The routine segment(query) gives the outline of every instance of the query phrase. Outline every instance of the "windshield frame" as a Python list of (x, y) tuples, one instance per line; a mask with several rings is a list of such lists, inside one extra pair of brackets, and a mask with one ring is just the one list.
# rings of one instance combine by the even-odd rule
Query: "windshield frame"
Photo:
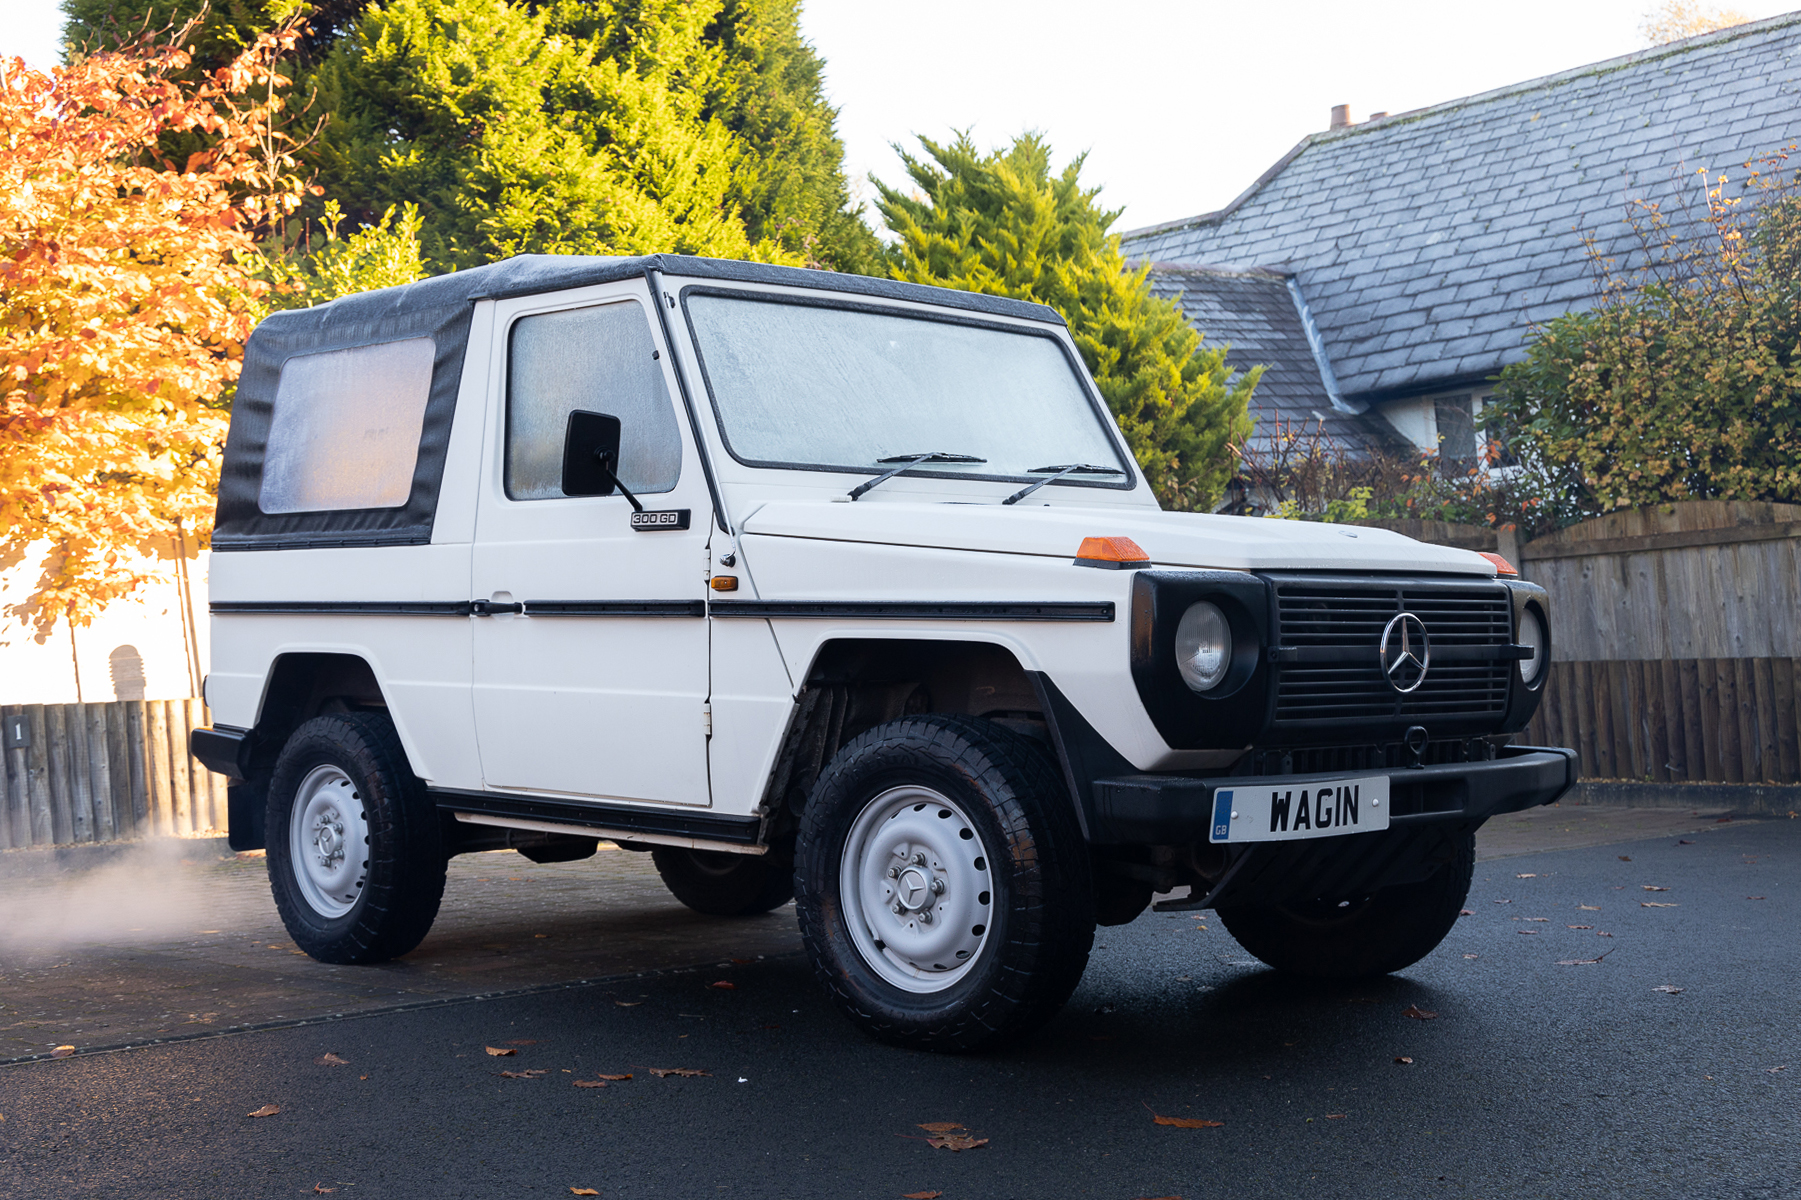
[[(1047, 339), (1057, 347), (1089, 405), (1090, 411), (1114, 450), (1123, 474), (1102, 479), (1066, 477), (1050, 485), (1128, 492), (1138, 487), (1140, 477), (1136, 460), (1085, 369), (1065, 338), (1047, 326), (984, 318), (955, 311), (862, 301), (841, 295), (799, 295), (791, 292), (708, 285), (685, 285), (678, 290), (683, 317), (722, 449), (738, 464), (755, 469), (804, 471), (829, 474), (875, 476), (885, 473), (886, 467), (751, 459), (740, 455), (731, 442), (688, 302), (691, 296), (724, 297), (742, 301), (858, 312), (969, 327)], [(923, 463), (900, 472), (898, 477), (1012, 483), (1032, 481), (1035, 475), (934, 469)], [(911, 453), (912, 447), (895, 448), (896, 455)]]

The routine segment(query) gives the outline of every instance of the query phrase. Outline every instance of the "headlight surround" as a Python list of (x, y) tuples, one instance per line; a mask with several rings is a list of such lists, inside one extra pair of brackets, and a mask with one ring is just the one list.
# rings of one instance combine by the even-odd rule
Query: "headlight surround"
[(1177, 629), (1174, 648), (1178, 670), (1185, 684), (1195, 693), (1204, 693), (1217, 687), (1225, 678), (1233, 661), (1233, 640), (1230, 623), (1217, 605), (1207, 601), (1196, 601), (1184, 612)]
[(1533, 658), (1519, 660), (1519, 671), (1522, 682), (1530, 686), (1535, 685), (1543, 673), (1549, 640), (1543, 617), (1535, 605), (1527, 605), (1521, 615), (1518, 639), (1520, 644), (1531, 647), (1534, 652)]

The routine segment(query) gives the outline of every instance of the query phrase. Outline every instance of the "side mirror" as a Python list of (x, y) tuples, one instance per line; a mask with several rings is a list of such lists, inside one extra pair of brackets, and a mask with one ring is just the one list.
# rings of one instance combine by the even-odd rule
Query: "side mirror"
[(602, 413), (576, 410), (568, 415), (562, 470), (562, 490), (566, 496), (604, 496), (613, 494), (618, 481), (614, 472), (618, 464), (621, 438), (621, 423), (618, 417)]

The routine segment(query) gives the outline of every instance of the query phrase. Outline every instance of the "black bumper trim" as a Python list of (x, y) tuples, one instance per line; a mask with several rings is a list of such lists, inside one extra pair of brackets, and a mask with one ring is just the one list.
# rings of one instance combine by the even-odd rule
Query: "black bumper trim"
[(191, 731), (189, 741), (190, 754), (208, 769), (235, 780), (243, 780), (248, 777), (252, 743), (250, 731), (222, 727), (197, 727)]
[(757, 844), (761, 817), (694, 813), (609, 804), (562, 801), (504, 793), (459, 791), (453, 789), (429, 788), (429, 794), (440, 809), (453, 812), (467, 812), (502, 818), (509, 817), (615, 831), (747, 845)]
[[(1575, 785), (1577, 774), (1576, 752), (1570, 749), (1515, 746), (1501, 749), (1501, 757), (1489, 762), (1448, 764), (1380, 772), (1389, 775), (1397, 806), (1389, 828), (1401, 830), (1443, 825), (1477, 826), (1492, 816), (1553, 803)], [(1220, 787), (1269, 786), (1298, 788), (1358, 772), (1338, 772), (1326, 774), (1192, 778), (1183, 776), (1135, 775), (1093, 781), (1089, 837), (1096, 844), (1178, 845), (1207, 841), (1213, 790)], [(1417, 789), (1431, 804), (1425, 811), (1401, 811), (1401, 789)], [(1330, 845), (1336, 838), (1311, 839), (1309, 844)]]

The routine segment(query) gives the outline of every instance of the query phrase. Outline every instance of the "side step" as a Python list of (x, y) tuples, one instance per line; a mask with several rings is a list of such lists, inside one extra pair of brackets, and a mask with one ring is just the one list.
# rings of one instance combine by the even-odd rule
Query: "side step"
[(758, 843), (762, 819), (756, 815), (736, 816), (598, 803), (583, 803), (504, 793), (431, 788), (429, 793), (440, 809), (450, 812), (461, 822), (592, 837), (597, 836), (611, 840), (756, 855), (765, 854), (767, 847)]

